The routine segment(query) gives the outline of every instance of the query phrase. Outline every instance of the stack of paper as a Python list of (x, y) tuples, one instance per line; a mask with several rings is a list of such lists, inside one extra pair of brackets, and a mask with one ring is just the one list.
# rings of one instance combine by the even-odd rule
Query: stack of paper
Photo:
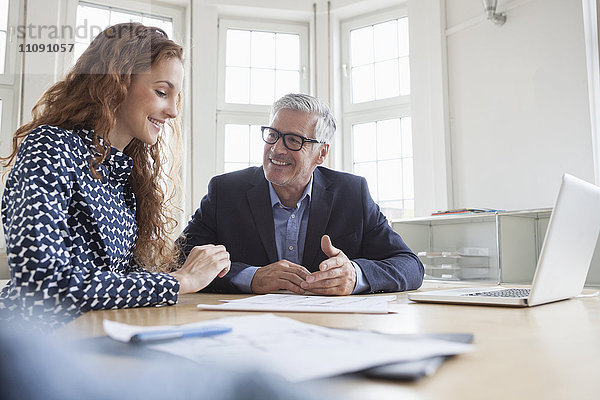
[(396, 295), (380, 296), (370, 296), (366, 297), (354, 296), (335, 297), (329, 296), (312, 296), (277, 294), (265, 294), (267, 295), (254, 296), (242, 299), (234, 300), (226, 300), (226, 304), (216, 305), (198, 304), (198, 308), (203, 310), (236, 311), (258, 311), (281, 312), (317, 312), (340, 313), (363, 313), (384, 314), (389, 312), (388, 303), (396, 299)]
[[(413, 340), (402, 340), (392, 335), (386, 335), (370, 332), (334, 329), (303, 323), (292, 319), (275, 316), (271, 314), (224, 318), (180, 326), (176, 329), (184, 329), (190, 326), (196, 327), (217, 325), (232, 328), (231, 332), (213, 336), (188, 338), (147, 346), (151, 348), (184, 357), (197, 362), (206, 363), (217, 361), (230, 360), (239, 366), (268, 370), (281, 375), (289, 381), (295, 382), (326, 377), (361, 370), (383, 364), (414, 360), (443, 355), (452, 355), (473, 350), (471, 345), (431, 339)], [(139, 330), (146, 330), (150, 327), (137, 327), (104, 320), (104, 328), (110, 337), (126, 341)]]

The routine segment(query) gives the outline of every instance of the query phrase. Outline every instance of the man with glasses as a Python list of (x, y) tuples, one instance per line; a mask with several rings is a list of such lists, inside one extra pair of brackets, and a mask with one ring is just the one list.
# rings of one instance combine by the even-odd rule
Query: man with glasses
[(412, 290), (421, 286), (424, 271), (421, 262), (391, 227), (372, 199), (364, 178), (321, 167), (327, 156), (336, 128), (335, 120), (327, 105), (312, 96), (301, 94), (287, 94), (273, 104), (269, 126), (261, 127), (264, 143), (263, 168), (255, 167), (214, 177), (209, 184), (208, 193), (178, 241), (186, 256), (194, 246), (211, 243), (224, 245), (230, 254), (231, 270), (225, 277), (213, 281), (205, 290), (221, 292), (268, 293), (284, 289), (301, 294), (306, 291), (328, 295), (346, 295), (358, 293)]

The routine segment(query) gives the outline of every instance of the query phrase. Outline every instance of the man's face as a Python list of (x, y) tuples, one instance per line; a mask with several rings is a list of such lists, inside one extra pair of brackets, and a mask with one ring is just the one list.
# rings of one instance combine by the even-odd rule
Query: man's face
[[(281, 138), (274, 144), (265, 144), (264, 149), (263, 166), (266, 177), (273, 185), (300, 192), (306, 187), (315, 168), (324, 162), (329, 149), (329, 144), (305, 143), (300, 151), (291, 151), (284, 146), (283, 139)], [(314, 114), (309, 114), (293, 110), (281, 109), (274, 118), (270, 126), (283, 133), (292, 133), (315, 140), (315, 128), (318, 117)]]

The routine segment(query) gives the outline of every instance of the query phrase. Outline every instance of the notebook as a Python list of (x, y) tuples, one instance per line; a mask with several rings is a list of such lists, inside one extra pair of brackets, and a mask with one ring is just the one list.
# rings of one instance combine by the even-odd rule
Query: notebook
[(579, 295), (584, 285), (594, 252), (600, 231), (600, 188), (568, 174), (564, 174), (561, 186), (549, 223), (532, 284), (530, 289), (510, 288), (502, 286), (489, 287), (477, 287), (408, 293), (408, 298), (414, 301), (427, 302), (528, 307), (566, 299)]

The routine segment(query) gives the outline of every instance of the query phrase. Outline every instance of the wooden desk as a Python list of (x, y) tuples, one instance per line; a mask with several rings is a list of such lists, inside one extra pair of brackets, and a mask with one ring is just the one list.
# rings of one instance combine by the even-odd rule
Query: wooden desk
[[(421, 333), (466, 332), (475, 333), (476, 352), (458, 356), (446, 362), (433, 376), (414, 383), (398, 383), (346, 377), (325, 380), (336, 390), (356, 399), (508, 399), (583, 399), (600, 398), (600, 297), (579, 298), (526, 309), (472, 306), (419, 304), (408, 301), (405, 293), (399, 293), (398, 305), (394, 305), (395, 313), (386, 315), (291, 313), (275, 313), (305, 322), (331, 327), (365, 329), (389, 333)], [(76, 338), (104, 335), (102, 320), (107, 319), (138, 325), (181, 324), (248, 313), (240, 312), (196, 311), (196, 303), (217, 304), (219, 299), (233, 299), (245, 296), (236, 295), (192, 294), (182, 296), (177, 306), (90, 312), (61, 329), (61, 334)], [(584, 293), (594, 292), (588, 289)]]

